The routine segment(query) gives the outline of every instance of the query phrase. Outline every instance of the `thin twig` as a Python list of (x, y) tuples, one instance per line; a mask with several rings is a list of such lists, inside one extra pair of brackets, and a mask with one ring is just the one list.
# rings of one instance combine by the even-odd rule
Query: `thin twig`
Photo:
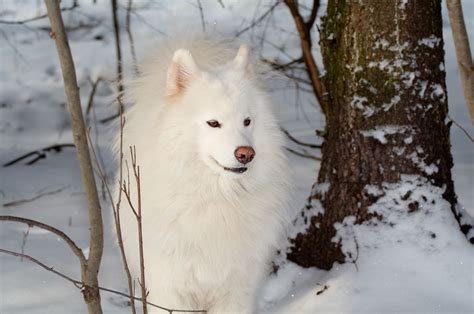
[(5, 203), (3, 203), (3, 207), (17, 206), (18, 205), (34, 201), (42, 197), (56, 194), (61, 192), (69, 186), (65, 186), (51, 191), (39, 193), (33, 197), (29, 198), (16, 200)]
[(130, 154), (132, 166), (133, 174), (135, 179), (135, 183), (137, 188), (137, 202), (136, 207), (133, 203), (131, 199), (130, 180), (130, 173), (127, 160), (126, 159), (127, 173), (127, 181), (124, 180), (122, 190), (125, 195), (129, 205), (137, 220), (139, 244), (140, 268), (140, 278), (139, 282), (141, 289), (141, 295), (143, 299), (143, 312), (147, 314), (146, 302), (146, 298), (148, 294), (146, 290), (145, 269), (145, 262), (143, 244), (142, 212), (141, 195), (141, 190), (140, 169), (137, 163), (137, 159), (136, 150), (135, 146), (130, 146)]
[(99, 84), (103, 79), (100, 77), (99, 77), (94, 81), (90, 80), (90, 82), (92, 86), (91, 92), (89, 96), (87, 105), (86, 110), (86, 117), (88, 117), (93, 105), (94, 101), (94, 97), (96, 93), (97, 88)]
[[(21, 253), (24, 254), (24, 252), (26, 245), (27, 240), (31, 227), (28, 225), (27, 229), (23, 234), (22, 242), (21, 247)], [(22, 256), (20, 260), (23, 261), (23, 257)]]
[(274, 11), (277, 6), (281, 3), (280, 1), (276, 1), (272, 6), (270, 6), (268, 10), (263, 13), (260, 17), (254, 20), (251, 24), (237, 32), (235, 36), (238, 37), (242, 35), (242, 34), (246, 32), (260, 23), (270, 14)]
[(280, 127), (281, 131), (292, 141), (299, 145), (308, 147), (316, 149), (322, 149), (320, 148), (323, 146), (314, 144), (303, 142), (301, 141), (292, 136), (289, 131), (282, 127)]
[(319, 157), (305, 153), (302, 153), (294, 150), (288, 147), (285, 147), (285, 149), (291, 153), (292, 153), (300, 157), (314, 160), (319, 161), (323, 160)]
[[(124, 247), (123, 243), (123, 239), (121, 229), (120, 214), (121, 198), (122, 190), (120, 187), (120, 183), (122, 180), (122, 176), (123, 154), (122, 148), (123, 144), (123, 130), (125, 123), (125, 117), (122, 116), (122, 110), (120, 113), (121, 117), (120, 134), (120, 154), (119, 161), (120, 159), (119, 168), (120, 166), (119, 175), (119, 193), (117, 203), (115, 203), (109, 186), (107, 182), (106, 176), (102, 166), (98, 158), (95, 150), (93, 146), (91, 148), (98, 175), (104, 186), (105, 186), (108, 197), (112, 206), (113, 213), (116, 230), (117, 240), (121, 256), (122, 261), (127, 278), (129, 293), (131, 295), (130, 300), (130, 305), (132, 310), (132, 314), (136, 314), (135, 301), (135, 295), (132, 283), (132, 278), (130, 270), (126, 256)], [(90, 137), (90, 133), (88, 133), (89, 139)]]
[(449, 120), (461, 130), (467, 137), (470, 141), (474, 143), (474, 139), (467, 131), (464, 127), (463, 127), (457, 122), (448, 115)]

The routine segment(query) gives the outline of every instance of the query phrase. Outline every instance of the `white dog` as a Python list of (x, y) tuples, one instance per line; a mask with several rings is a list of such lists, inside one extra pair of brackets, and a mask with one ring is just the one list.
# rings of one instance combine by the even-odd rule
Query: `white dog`
[[(146, 285), (149, 292), (148, 300), (165, 307), (177, 309), (204, 309), (211, 313), (251, 313), (256, 311), (256, 297), (260, 284), (269, 272), (269, 263), (291, 217), (287, 204), (290, 187), (288, 165), (282, 149), (283, 139), (267, 96), (249, 60), (247, 47), (242, 45), (233, 59), (227, 46), (207, 40), (175, 41), (159, 49), (142, 69), (142, 75), (129, 88), (128, 100), (134, 104), (127, 114), (123, 137), (124, 156), (130, 167), (129, 146), (135, 146), (140, 167)], [(122, 197), (121, 221), (125, 247), (134, 278), (139, 278), (138, 236), (135, 218)], [(132, 200), (136, 201), (136, 189), (132, 178)], [(125, 162), (122, 168), (126, 174)]]

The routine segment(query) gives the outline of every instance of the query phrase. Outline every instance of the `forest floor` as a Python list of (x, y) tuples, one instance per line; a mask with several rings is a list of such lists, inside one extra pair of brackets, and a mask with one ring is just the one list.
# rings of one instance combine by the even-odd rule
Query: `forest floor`
[[(366, 246), (357, 248), (358, 257), (354, 262), (336, 266), (330, 271), (301, 268), (291, 263), (284, 264), (278, 273), (269, 277), (259, 299), (259, 305), (262, 312), (424, 312), (474, 312), (474, 249), (457, 229), (453, 218), (447, 214), (431, 216), (421, 211), (407, 223), (399, 216), (392, 217), (398, 226), (383, 234), (378, 229), (351, 225), (350, 220), (340, 230), (350, 232), (354, 239), (363, 239)], [(72, 139), (61, 74), (54, 43), (49, 37), (49, 22), (46, 18), (20, 25), (0, 25), (0, 165), (23, 154), (56, 144), (71, 143)], [(53, 225), (67, 233), (86, 252), (88, 247), (87, 212), (74, 150), (66, 146), (59, 152), (51, 151), (37, 154), (7, 167), (0, 167), (0, 214), (27, 217)], [(92, 82), (101, 77), (108, 81), (99, 83), (88, 119), (92, 140), (110, 177), (113, 172), (110, 151), (111, 127), (98, 121), (116, 112), (113, 81), (116, 71), (114, 38), (109, 1), (96, 4), (82, 0), (79, 8), (64, 13), (77, 73), (84, 110), (92, 89)], [(82, 313), (86, 311), (80, 292), (75, 286), (27, 261), (0, 254), (0, 313)], [(132, 13), (132, 29), (139, 59), (145, 55), (149, 47), (165, 39), (174, 32), (203, 29), (199, 9), (194, 1), (136, 1), (136, 11)], [(62, 240), (40, 229), (4, 222), (0, 226), (0, 248), (25, 252), (57, 270), (75, 278), (80, 278), (78, 262)], [(272, 80), (272, 94), (282, 126), (302, 141), (318, 143), (314, 130), (323, 128), (323, 118), (311, 94), (297, 93), (280, 77)], [(273, 13), (273, 21), (263, 22), (245, 32), (237, 40), (241, 42), (251, 42), (255, 53), (284, 62), (289, 58), (274, 47), (283, 47), (287, 55), (298, 56), (299, 44), (290, 15), (281, 4)], [(247, 2), (226, 0), (223, 8), (218, 1), (202, 1), (206, 33), (232, 38), (248, 25), (269, 8), (268, 1)], [(474, 145), (458, 127), (451, 128), (454, 163), (453, 174), (459, 201), (474, 216)], [(450, 27), (443, 11), (448, 93), (450, 116), (473, 135), (474, 128), (469, 121), (458, 77)], [(101, 286), (126, 291), (126, 284), (112, 232), (107, 232), (100, 278)], [(302, 208), (314, 182), (319, 165), (316, 161), (289, 154), (296, 181), (295, 208)], [(46, 13), (42, 1), (1, 1), (1, 20), (19, 20)], [(126, 10), (123, 4), (119, 9), (122, 31), (122, 52), (124, 56), (125, 82), (133, 76), (130, 48), (124, 28)], [(102, 303), (106, 313), (128, 313), (124, 298), (103, 292)], [(474, 2), (463, 1), (468, 29), (474, 30)], [(422, 191), (435, 198), (436, 191), (425, 185)], [(104, 213), (106, 230), (112, 230), (110, 216)], [(431, 243), (422, 236), (428, 232), (437, 233)], [(405, 184), (417, 185), (416, 179), (406, 177)], [(292, 149), (301, 151), (301, 146), (288, 142)], [(319, 51), (316, 44), (314, 52), (320, 64)], [(108, 209), (107, 199), (103, 197), (103, 209)], [(443, 211), (444, 203), (433, 210)], [(68, 7), (71, 1), (63, 1), (63, 7)], [(308, 152), (318, 156), (318, 150)]]

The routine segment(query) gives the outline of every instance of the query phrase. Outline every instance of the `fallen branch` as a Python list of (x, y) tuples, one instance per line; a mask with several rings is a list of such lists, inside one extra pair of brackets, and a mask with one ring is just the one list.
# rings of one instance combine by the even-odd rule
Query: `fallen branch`
[(25, 164), (27, 165), (31, 165), (41, 159), (46, 158), (46, 153), (50, 152), (51, 151), (57, 152), (61, 152), (63, 148), (67, 148), (70, 147), (75, 148), (75, 145), (71, 143), (66, 143), (62, 144), (57, 144), (42, 148), (35, 151), (29, 152), (3, 164), (3, 167), (7, 167), (19, 162), (31, 156), (37, 155), (36, 156), (36, 157), (27, 163)]

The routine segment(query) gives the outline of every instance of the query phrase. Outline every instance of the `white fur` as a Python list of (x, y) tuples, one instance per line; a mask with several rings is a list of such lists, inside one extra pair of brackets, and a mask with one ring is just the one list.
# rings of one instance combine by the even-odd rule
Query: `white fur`
[[(250, 68), (246, 47), (242, 47), (236, 57), (232, 60), (237, 51), (228, 49), (228, 45), (201, 39), (181, 41), (176, 40), (157, 50), (142, 68), (142, 75), (129, 88), (128, 100), (134, 105), (127, 113), (123, 139), (124, 155), (130, 166), (129, 147), (135, 145), (141, 174), (144, 248), (146, 281), (150, 301), (166, 307), (178, 309), (205, 309), (212, 313), (236, 312), (243, 313), (255, 313), (255, 298), (261, 281), (267, 276), (271, 259), (291, 217), (287, 204), (290, 185), (288, 166), (282, 148), (283, 140), (268, 99), (258, 78)], [(135, 279), (139, 277), (139, 260), (136, 221), (122, 197), (122, 229), (127, 256)], [(170, 67), (174, 61), (193, 67), (185, 90), (178, 95), (167, 97), (173, 90), (173, 73)], [(237, 174), (225, 170), (216, 163), (229, 167), (242, 167), (233, 155), (237, 146), (252, 146), (257, 154), (245, 173)], [(214, 119), (222, 124), (222, 128), (212, 128), (205, 122)], [(136, 189), (132, 178), (132, 199), (136, 201)], [(248, 116), (252, 123), (246, 128), (242, 122)]]

